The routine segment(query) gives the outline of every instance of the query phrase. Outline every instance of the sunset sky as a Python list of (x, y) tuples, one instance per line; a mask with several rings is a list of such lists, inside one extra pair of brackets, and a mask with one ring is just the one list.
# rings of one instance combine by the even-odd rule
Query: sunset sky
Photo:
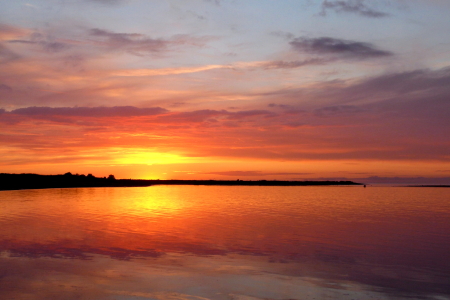
[(298, 180), (322, 178), (414, 177), (450, 177), (450, 0), (111, 0), (0, 0), (0, 173), (61, 174), (67, 172), (105, 176), (113, 174), (118, 178), (179, 179), (275, 179)]

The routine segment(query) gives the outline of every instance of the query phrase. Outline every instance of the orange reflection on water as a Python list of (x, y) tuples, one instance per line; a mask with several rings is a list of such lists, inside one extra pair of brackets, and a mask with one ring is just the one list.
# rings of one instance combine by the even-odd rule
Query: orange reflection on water
[[(239, 187), (207, 186), (154, 186), (146, 188), (110, 188), (38, 190), (3, 192), (1, 218), (1, 239), (20, 246), (37, 244), (52, 248), (76, 248), (86, 252), (103, 253), (109, 249), (135, 254), (141, 251), (152, 253), (178, 252), (200, 254), (213, 254), (236, 253), (273, 256), (282, 259), (317, 256), (348, 260), (362, 259), (374, 262), (382, 260), (406, 264), (415, 257), (421, 256), (420, 263), (436, 266), (445, 253), (448, 245), (443, 238), (450, 230), (448, 219), (449, 204), (440, 190), (404, 188), (316, 187)], [(441, 245), (432, 249), (434, 256), (422, 254), (429, 245)]]
[[(254, 260), (270, 272), (279, 272), (293, 276), (319, 276), (356, 281), (362, 283), (409, 290), (444, 291), (450, 274), (448, 255), (450, 248), (450, 204), (448, 200), (448, 189), (376, 187), (297, 187), (153, 186), (142, 188), (101, 188), (6, 191), (0, 192), (0, 251), (4, 257), (45, 258), (66, 258), (98, 261), (100, 257), (109, 257), (115, 260), (129, 260), (134, 258), (185, 265), (189, 257), (209, 257), (208, 264), (216, 264), (218, 258), (241, 257), (243, 266)], [(107, 265), (117, 265), (110, 260)], [(421, 286), (415, 283), (420, 278)]]

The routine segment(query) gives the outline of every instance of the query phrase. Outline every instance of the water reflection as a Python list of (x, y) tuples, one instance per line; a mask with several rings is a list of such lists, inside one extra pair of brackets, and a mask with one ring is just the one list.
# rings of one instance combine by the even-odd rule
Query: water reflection
[[(238, 257), (203, 257), (171, 254), (157, 261), (150, 260), (125, 262), (97, 256), (90, 262), (85, 261), (46, 259), (4, 259), (0, 261), (2, 270), (14, 270), (2, 278), (2, 287), (0, 294), (3, 299), (68, 299), (159, 299), (164, 300), (199, 299), (337, 299), (341, 298), (374, 299), (388, 299), (386, 295), (376, 291), (372, 291), (365, 285), (343, 280), (325, 281), (317, 278), (293, 276), (283, 274), (282, 265), (274, 263), (270, 265), (258, 258)], [(269, 268), (273, 272), (266, 272)]]
[[(26, 296), (30, 299), (44, 299), (45, 293), (54, 293), (60, 299), (72, 299), (66, 295), (79, 295), (80, 299), (146, 299), (171, 299), (179, 294), (181, 298), (204, 297), (210, 299), (249, 297), (283, 299), (307, 299), (311, 297), (346, 297), (359, 290), (358, 297), (385, 297), (379, 291), (389, 291), (388, 295), (449, 296), (450, 208), (448, 191), (443, 189), (328, 187), (242, 187), (157, 186), (145, 188), (106, 188), (37, 190), (0, 192), (0, 248), (2, 252), (0, 280), (0, 298), (10, 299), (41, 285), (43, 296)], [(278, 292), (270, 290), (275, 284)]]

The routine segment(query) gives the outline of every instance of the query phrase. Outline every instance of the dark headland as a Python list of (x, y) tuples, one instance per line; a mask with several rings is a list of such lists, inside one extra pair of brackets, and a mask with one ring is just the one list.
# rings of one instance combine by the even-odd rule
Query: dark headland
[(0, 190), (38, 189), (53, 188), (67, 188), (90, 187), (139, 187), (155, 185), (214, 185), (237, 186), (324, 186), (347, 185), (362, 185), (361, 183), (357, 183), (350, 181), (289, 181), (267, 180), (256, 180), (252, 181), (238, 180), (156, 180), (130, 179), (116, 179), (113, 174), (106, 177), (96, 177), (91, 174), (86, 175), (82, 175), (67, 173), (63, 175), (18, 174), (0, 173)]

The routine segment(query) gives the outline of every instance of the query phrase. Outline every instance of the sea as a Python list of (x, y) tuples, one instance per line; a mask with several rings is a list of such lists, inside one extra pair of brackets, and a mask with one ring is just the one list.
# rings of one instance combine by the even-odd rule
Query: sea
[(289, 299), (450, 299), (450, 188), (426, 187), (354, 186), (174, 186), (155, 185), (148, 187), (110, 188), (70, 188), (0, 191), (0, 299), (41, 300), (55, 299), (74, 300), (145, 300), (187, 300), (228, 299), (232, 300)]

